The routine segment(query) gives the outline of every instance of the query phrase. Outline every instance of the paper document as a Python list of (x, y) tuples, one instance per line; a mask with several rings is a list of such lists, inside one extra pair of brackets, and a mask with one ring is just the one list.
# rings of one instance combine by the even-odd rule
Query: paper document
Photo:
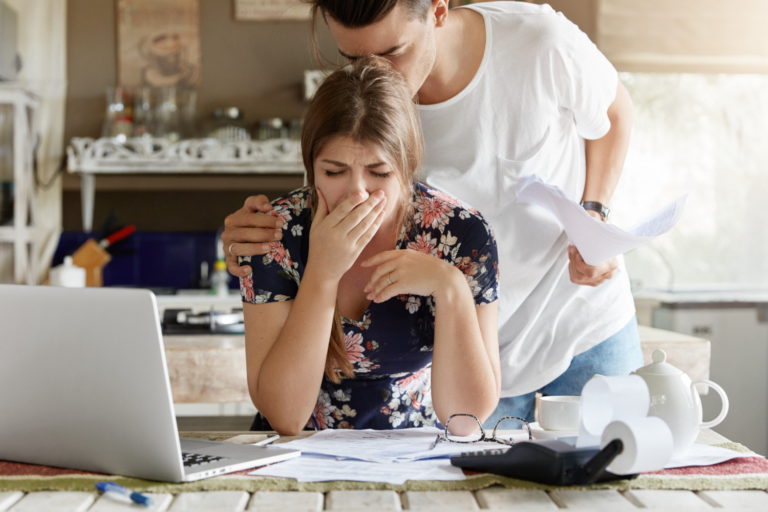
[(546, 184), (537, 176), (531, 176), (522, 183), (516, 201), (541, 207), (552, 213), (564, 229), (572, 245), (576, 247), (586, 263), (593, 266), (598, 265), (609, 259), (633, 249), (669, 231), (681, 218), (687, 198), (686, 194), (627, 230), (623, 230), (614, 225), (607, 224), (591, 216), (575, 201), (569, 198), (559, 187)]
[[(339, 458), (382, 463), (415, 461), (436, 458), (446, 458), (466, 452), (505, 448), (505, 446), (494, 442), (488, 442), (465, 444), (442, 441), (433, 449), (434, 440), (438, 434), (442, 434), (443, 430), (432, 427), (424, 427), (384, 431), (378, 430), (323, 430), (307, 438), (281, 444), (275, 447), (298, 449), (307, 454), (330, 456)], [(521, 432), (512, 437), (516, 440), (527, 440), (527, 435)], [(477, 439), (477, 435), (469, 438), (459, 438), (462, 440)]]
[(264, 467), (249, 473), (249, 475), (293, 478), (300, 482), (348, 481), (380, 482), (401, 485), (410, 480), (464, 480), (465, 476), (460, 468), (452, 466), (446, 459), (384, 464), (380, 463), (354, 460), (338, 460), (334, 458), (306, 455), (282, 463)]
[(760, 456), (754, 453), (742, 453), (720, 447), (701, 444), (696, 443), (687, 451), (684, 454), (673, 456), (665, 468), (666, 469), (695, 466), (707, 466), (721, 463), (735, 458), (744, 457), (755, 457)]
[[(401, 485), (410, 480), (430, 480), (443, 481), (464, 480), (465, 476), (461, 469), (451, 465), (447, 458), (464, 452), (505, 448), (501, 444), (489, 442), (466, 444), (441, 442), (432, 448), (435, 438), (442, 430), (427, 427), (386, 431), (366, 430), (323, 430), (309, 437), (280, 444), (275, 448), (293, 448), (303, 450), (301, 457), (257, 469), (248, 474), (253, 475), (296, 479), (300, 482), (347, 481), (380, 482)], [(671, 458), (671, 433), (661, 419), (644, 417), (648, 406), (648, 392), (640, 376), (596, 378), (601, 382), (590, 381), (595, 390), (587, 390), (587, 426), (582, 422), (581, 442), (601, 443), (599, 432), (607, 431), (617, 425), (631, 428), (626, 432), (619, 432), (609, 438), (621, 438), (625, 444), (625, 452), (615, 461), (627, 466), (625, 474), (671, 468), (717, 464), (734, 458), (756, 456), (712, 446), (696, 444), (684, 454)], [(668, 440), (660, 443), (657, 425), (645, 425), (648, 420), (662, 423)], [(527, 440), (527, 434), (517, 430), (512, 437), (517, 441)], [(647, 435), (640, 436), (631, 429), (638, 424)], [(593, 407), (603, 408), (603, 414), (594, 415)], [(625, 421), (614, 421), (621, 417)]]

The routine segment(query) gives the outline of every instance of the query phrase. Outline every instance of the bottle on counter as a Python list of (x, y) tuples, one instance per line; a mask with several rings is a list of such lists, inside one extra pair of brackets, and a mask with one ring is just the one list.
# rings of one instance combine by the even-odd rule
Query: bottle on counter
[(212, 294), (221, 297), (225, 297), (229, 295), (229, 285), (230, 275), (227, 269), (226, 261), (222, 260), (217, 260), (214, 265), (214, 271), (211, 278), (212, 288), (211, 290)]
[(50, 285), (57, 286), (75, 288), (81, 288), (86, 286), (86, 269), (73, 265), (73, 258), (70, 256), (66, 256), (63, 264), (53, 268), (50, 271)]

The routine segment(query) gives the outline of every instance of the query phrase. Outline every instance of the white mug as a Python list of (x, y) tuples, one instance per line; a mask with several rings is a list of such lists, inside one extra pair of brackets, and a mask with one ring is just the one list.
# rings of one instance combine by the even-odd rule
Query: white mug
[(575, 432), (579, 430), (580, 418), (580, 396), (544, 396), (539, 399), (538, 422), (542, 429), (554, 431), (571, 431)]

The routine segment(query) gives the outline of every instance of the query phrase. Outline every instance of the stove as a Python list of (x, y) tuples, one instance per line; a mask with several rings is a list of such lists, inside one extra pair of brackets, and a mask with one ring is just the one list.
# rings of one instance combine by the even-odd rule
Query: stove
[(166, 308), (163, 313), (162, 326), (162, 334), (167, 335), (178, 335), (199, 334), (203, 335), (218, 334), (244, 334), (244, 320), (242, 308), (232, 308), (229, 312), (217, 310), (212, 306), (207, 312), (196, 312), (191, 308), (176, 309), (172, 308)]

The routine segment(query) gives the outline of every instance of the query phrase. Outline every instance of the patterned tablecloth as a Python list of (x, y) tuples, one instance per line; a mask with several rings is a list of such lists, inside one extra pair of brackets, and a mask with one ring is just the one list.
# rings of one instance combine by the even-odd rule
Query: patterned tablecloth
[[(325, 492), (337, 490), (449, 491), (454, 490), (476, 490), (499, 484), (507, 488), (551, 490), (555, 487), (493, 475), (464, 471), (468, 478), (463, 481), (410, 481), (402, 485), (379, 483), (342, 481), (310, 483), (299, 483), (292, 479), (250, 476), (247, 470), (190, 483), (176, 484), (150, 481), (113, 475), (106, 475), (68, 469), (0, 461), (0, 491), (93, 491), (95, 481), (110, 480), (138, 491), (176, 494), (182, 492), (225, 490), (260, 491), (308, 491)], [(750, 450), (711, 431), (703, 430), (697, 442), (718, 446), (744, 453), (746, 457), (740, 457), (714, 466), (679, 468), (643, 474), (633, 480), (622, 480), (577, 488), (627, 490), (631, 489), (676, 490), (732, 490), (751, 489), (768, 490), (768, 459), (752, 455)], [(212, 433), (208, 432), (183, 432), (182, 436), (221, 441), (230, 440), (236, 436), (253, 435), (253, 432)], [(234, 441), (245, 442), (253, 440), (241, 437)], [(294, 438), (282, 438), (283, 443)]]

